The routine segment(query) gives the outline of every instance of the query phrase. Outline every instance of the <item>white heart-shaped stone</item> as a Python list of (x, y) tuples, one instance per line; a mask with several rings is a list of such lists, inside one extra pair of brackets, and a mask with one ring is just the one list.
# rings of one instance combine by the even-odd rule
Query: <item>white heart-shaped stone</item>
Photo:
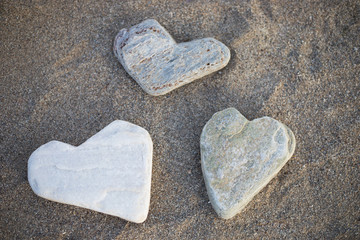
[(41, 197), (58, 202), (83, 207), (122, 218), (126, 220), (138, 223), (144, 222), (149, 211), (153, 147), (151, 137), (145, 129), (125, 121), (116, 120), (107, 126), (99, 132), (77, 147), (57, 141), (52, 141), (43, 145), (33, 152), (28, 161), (28, 180), (34, 192)]
[(226, 66), (230, 58), (230, 50), (222, 43), (212, 38), (206, 38), (177, 44), (168, 32), (155, 20), (149, 19), (128, 29), (122, 29), (117, 35), (114, 42), (114, 52), (118, 59), (125, 69), (138, 83), (146, 92), (154, 96), (166, 94), (174, 89), (186, 84), (218, 70)]
[(234, 108), (229, 108), (214, 114), (203, 129), (200, 142), (201, 148), (201, 164), (207, 190), (211, 203), (218, 215), (222, 218), (227, 219), (231, 218), (241, 211), (252, 198), (275, 177), (280, 170), (291, 157), (295, 149), (295, 138), (291, 130), (283, 124), (278, 121), (268, 117), (264, 117), (249, 121)]

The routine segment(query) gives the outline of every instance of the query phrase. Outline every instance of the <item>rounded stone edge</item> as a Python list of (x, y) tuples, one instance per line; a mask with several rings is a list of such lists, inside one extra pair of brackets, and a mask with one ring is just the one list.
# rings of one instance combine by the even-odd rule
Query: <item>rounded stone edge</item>
[(291, 158), (295, 151), (296, 147), (296, 140), (295, 135), (290, 128), (286, 126), (286, 125), (282, 123), (282, 124), (285, 128), (287, 131), (287, 133), (289, 137), (289, 141), (288, 145), (290, 145), (289, 149), (288, 153), (289, 151), (289, 159)]
[(30, 186), (33, 192), (38, 196), (53, 201), (49, 196), (40, 191), (37, 185), (36, 180), (32, 175), (37, 168), (36, 163), (33, 162), (36, 161), (38, 153), (43, 150), (47, 148), (51, 150), (51, 148), (56, 148), (56, 149), (60, 146), (69, 148), (70, 149), (76, 148), (75, 146), (55, 140), (51, 140), (37, 148), (29, 157), (27, 163), (27, 179)]

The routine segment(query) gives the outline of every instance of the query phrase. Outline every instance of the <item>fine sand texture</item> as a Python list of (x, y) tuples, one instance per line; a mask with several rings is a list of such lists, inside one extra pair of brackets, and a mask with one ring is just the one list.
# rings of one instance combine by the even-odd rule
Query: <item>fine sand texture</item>
[[(360, 239), (360, 233), (360, 140), (360, 2), (356, 0), (289, 1), (285, 0), (162, 1), (108, 0), (52, 1), (37, 0), (33, 1), (3, 0), (0, 4), (0, 143), (0, 239)], [(56, 140), (77, 146), (116, 119), (128, 121), (149, 130), (154, 146), (150, 208), (147, 220), (141, 224), (131, 223), (119, 218), (78, 207), (53, 202), (36, 196), (30, 187), (27, 177), (27, 161), (32, 152), (49, 141)], [(200, 135), (203, 127), (213, 114), (228, 107), (235, 107), (249, 120), (265, 116), (279, 120), (293, 131), (297, 144), (294, 155), (274, 179), (234, 218), (227, 220), (219, 218), (210, 204), (201, 170), (200, 153)], [(176, 89), (166, 95), (155, 97), (148, 94), (128, 75), (112, 51), (114, 38), (122, 28), (128, 28), (150, 18), (156, 19), (178, 43), (211, 36), (229, 46), (232, 58), (224, 69)]]

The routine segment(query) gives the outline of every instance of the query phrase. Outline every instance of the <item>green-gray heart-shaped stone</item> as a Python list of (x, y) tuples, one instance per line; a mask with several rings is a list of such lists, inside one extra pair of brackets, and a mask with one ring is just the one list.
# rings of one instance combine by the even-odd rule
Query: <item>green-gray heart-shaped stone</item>
[(211, 203), (218, 215), (222, 218), (227, 219), (231, 218), (241, 211), (247, 204), (274, 177), (291, 157), (295, 149), (295, 137), (291, 130), (283, 124), (276, 120), (269, 117), (263, 117), (249, 122), (240, 112), (233, 108), (229, 108), (222, 111), (215, 113), (205, 126), (202, 132), (200, 141), (201, 149), (201, 164), (207, 190)]

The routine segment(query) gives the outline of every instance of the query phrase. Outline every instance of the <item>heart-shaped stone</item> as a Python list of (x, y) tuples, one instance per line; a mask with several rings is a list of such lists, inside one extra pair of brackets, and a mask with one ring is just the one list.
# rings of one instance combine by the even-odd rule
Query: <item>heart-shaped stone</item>
[(230, 58), (230, 51), (224, 44), (212, 38), (206, 38), (177, 44), (166, 30), (155, 20), (149, 19), (128, 29), (122, 29), (117, 35), (114, 42), (114, 52), (118, 59), (125, 69), (147, 93), (156, 96), (166, 94), (174, 89), (186, 84), (218, 70), (226, 66)]
[(120, 217), (126, 220), (138, 223), (145, 221), (149, 209), (153, 150), (151, 137), (145, 129), (125, 121), (116, 120), (112, 123), (77, 147), (57, 141), (52, 141), (43, 145), (33, 152), (28, 161), (28, 180), (34, 192), (41, 197), (58, 202), (82, 207)]
[(200, 142), (201, 148), (201, 164), (207, 190), (211, 203), (218, 215), (222, 218), (227, 219), (231, 218), (241, 211), (252, 198), (264, 187), (270, 182), (290, 158), (295, 150), (295, 138), (291, 130), (280, 122), (269, 117), (264, 117), (249, 121), (234, 108), (229, 108), (214, 114), (203, 129)]

